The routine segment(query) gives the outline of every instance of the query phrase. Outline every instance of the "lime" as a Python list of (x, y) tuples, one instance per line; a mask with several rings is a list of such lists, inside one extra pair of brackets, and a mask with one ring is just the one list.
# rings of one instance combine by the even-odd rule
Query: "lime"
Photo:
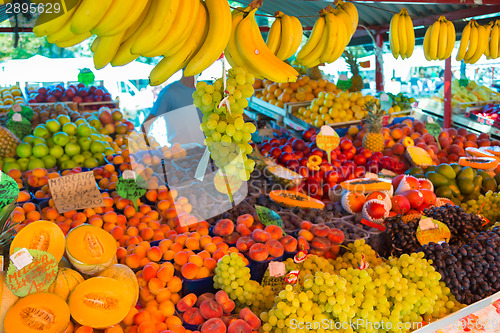
[(76, 135), (77, 131), (77, 128), (75, 124), (70, 122), (71, 123), (68, 123), (64, 124), (62, 128), (63, 132), (64, 132), (69, 135)]
[(42, 124), (39, 124), (33, 131), (33, 135), (36, 137), (47, 139), (49, 136), (50, 138), (50, 133), (46, 127)]
[(4, 173), (8, 173), (9, 171), (14, 169), (19, 170), (21, 170), (21, 166), (16, 162), (7, 162), (3, 165), (2, 170)]
[(17, 146), (16, 150), (17, 154), (20, 158), (27, 158), (31, 156), (32, 154), (32, 148), (30, 144), (28, 143), (21, 143), (21, 144)]
[(20, 166), (20, 171), (24, 172), (28, 170), (28, 165), (30, 160), (27, 158), (19, 158), (17, 161), (17, 162)]
[(99, 165), (97, 160), (95, 158), (91, 157), (84, 160), (83, 166), (90, 169), (93, 168), (97, 167)]
[(77, 135), (80, 137), (88, 137), (92, 134), (90, 125), (86, 123), (82, 123), (78, 125), (77, 130)]
[(71, 159), (73, 161), (79, 166), (82, 166), (85, 160), (85, 157), (81, 154), (76, 154), (78, 155), (74, 155)]
[(34, 158), (30, 160), (28, 164), (28, 168), (29, 170), (33, 170), (37, 168), (45, 168), (45, 165), (42, 159), (36, 158)]
[(69, 135), (64, 132), (57, 132), (53, 137), (54, 143), (59, 146), (64, 147), (69, 141)]
[(34, 157), (41, 158), (46, 155), (49, 154), (49, 149), (47, 145), (42, 143), (35, 145), (32, 149), (32, 153)]
[(71, 120), (69, 116), (67, 115), (59, 115), (57, 118), (57, 120), (61, 126), (62, 126), (67, 123), (71, 122)]
[(79, 154), (81, 149), (79, 145), (75, 143), (71, 142), (69, 142), (65, 147), (65, 153), (70, 157)]
[(87, 151), (90, 150), (90, 147), (92, 143), (91, 139), (88, 137), (82, 137), (78, 138), (78, 143), (83, 151)]
[(51, 146), (49, 154), (55, 158), (57, 159), (64, 155), (64, 150), (61, 146), (57, 145), (56, 145), (52, 147)]
[(61, 127), (60, 123), (55, 119), (51, 119), (47, 120), (45, 125), (48, 130), (52, 133), (55, 133), (59, 131)]
[(57, 162), (56, 158), (50, 155), (47, 155), (43, 157), (42, 160), (44, 163), (46, 168), (51, 168), (55, 167)]

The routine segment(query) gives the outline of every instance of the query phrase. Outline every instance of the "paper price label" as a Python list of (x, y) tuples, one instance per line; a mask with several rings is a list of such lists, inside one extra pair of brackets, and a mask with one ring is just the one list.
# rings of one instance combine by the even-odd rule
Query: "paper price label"
[(136, 174), (134, 171), (130, 170), (125, 170), (123, 173), (123, 179), (133, 179), (135, 180), (137, 175)]
[(22, 121), (22, 117), (20, 113), (14, 113), (12, 117), (12, 120), (17, 122), (21, 122)]
[(422, 246), (431, 242), (438, 243), (443, 241), (448, 242), (451, 236), (451, 233), (448, 227), (443, 223), (437, 220), (422, 216), (421, 223), (419, 223), (416, 234), (417, 239)]
[(279, 262), (273, 261), (269, 263), (269, 273), (271, 277), (276, 277), (283, 276), (286, 274), (286, 270), (285, 265), (283, 262)]
[(10, 259), (13, 265), (19, 270), (23, 269), (26, 266), (33, 262), (33, 258), (26, 248), (22, 248), (22, 249), (14, 253), (10, 256)]
[(13, 112), (17, 113), (20, 112), (21, 112), (22, 108), (21, 105), (17, 104), (13, 105), (12, 108)]

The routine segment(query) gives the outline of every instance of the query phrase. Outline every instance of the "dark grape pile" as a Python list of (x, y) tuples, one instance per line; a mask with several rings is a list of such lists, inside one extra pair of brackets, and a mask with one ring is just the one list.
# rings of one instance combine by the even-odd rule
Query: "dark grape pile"
[(400, 256), (405, 253), (410, 254), (418, 251), (421, 247), (417, 240), (416, 236), (416, 232), (418, 225), (418, 220), (413, 220), (406, 224), (399, 215), (386, 219), (386, 233), (390, 241), (392, 246), (392, 250), (390, 254), (394, 256)]
[(500, 290), (500, 253), (498, 249), (500, 246), (500, 227), (495, 227), (491, 231), (476, 233), (476, 238), (466, 245), (456, 245), (445, 243), (440, 244), (432, 243), (425, 245), (422, 249), (427, 259), (433, 259), (433, 265), (459, 302), (467, 304), (473, 303), (491, 295)]

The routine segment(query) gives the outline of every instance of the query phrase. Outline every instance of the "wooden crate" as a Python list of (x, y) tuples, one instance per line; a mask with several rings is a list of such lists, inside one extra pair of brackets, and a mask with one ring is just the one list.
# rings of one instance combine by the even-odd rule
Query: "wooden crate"
[(94, 110), (93, 107), (97, 106), (101, 107), (118, 108), (119, 108), (119, 100), (115, 100), (115, 101), (100, 102), (80, 103), (78, 105), (78, 109), (80, 112), (85, 111), (90, 111)]
[(57, 102), (55, 103), (31, 103), (27, 104), (33, 109), (41, 107), (49, 108), (53, 108), (55, 105), (59, 103), (67, 105), (68, 108), (74, 111), (78, 111), (78, 104), (73, 102)]

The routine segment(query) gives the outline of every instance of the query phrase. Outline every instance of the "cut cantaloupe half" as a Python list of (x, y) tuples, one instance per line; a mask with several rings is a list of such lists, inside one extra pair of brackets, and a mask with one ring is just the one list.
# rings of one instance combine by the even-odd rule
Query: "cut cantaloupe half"
[(294, 191), (282, 190), (274, 190), (269, 193), (269, 197), (275, 202), (284, 206), (291, 207), (296, 207), (308, 209), (308, 208), (323, 209), (325, 205), (322, 201), (313, 198), (299, 192)]
[[(17, 302), (18, 298), (17, 296), (13, 294), (11, 290), (7, 287), (5, 276), (5, 271), (0, 274), (0, 297), (1, 301), (0, 302), (0, 323), (3, 323), (6, 314), (9, 309)], [(1, 324), (0, 326), (0, 333), (4, 333), (4, 330)]]
[(58, 225), (50, 221), (35, 221), (24, 227), (14, 238), (10, 247), (10, 255), (22, 248), (32, 249), (45, 251), (51, 253), (55, 258), (59, 262), (63, 256), (65, 248), (65, 236)]
[(77, 270), (86, 275), (94, 275), (99, 273), (116, 262), (116, 252), (117, 248), (116, 241), (107, 231), (92, 225), (84, 224), (71, 230), (66, 237), (66, 251), (68, 259)]
[(99, 276), (104, 277), (112, 278), (121, 282), (125, 283), (128, 289), (128, 292), (132, 294), (133, 302), (135, 306), (139, 298), (139, 286), (136, 274), (129, 267), (125, 265), (119, 264), (114, 264), (109, 267), (100, 273)]
[(49, 293), (35, 293), (27, 296), (21, 299), (10, 308), (5, 317), (3, 324), (5, 333), (59, 333), (63, 332), (70, 322), (70, 314), (69, 307), (63, 299), (56, 295)]
[(100, 329), (115, 325), (122, 321), (128, 313), (133, 304), (133, 296), (126, 287), (125, 283), (106, 277), (95, 277), (87, 280), (80, 284), (74, 289), (69, 298), (69, 306), (71, 315), (74, 320), (82, 325)]

